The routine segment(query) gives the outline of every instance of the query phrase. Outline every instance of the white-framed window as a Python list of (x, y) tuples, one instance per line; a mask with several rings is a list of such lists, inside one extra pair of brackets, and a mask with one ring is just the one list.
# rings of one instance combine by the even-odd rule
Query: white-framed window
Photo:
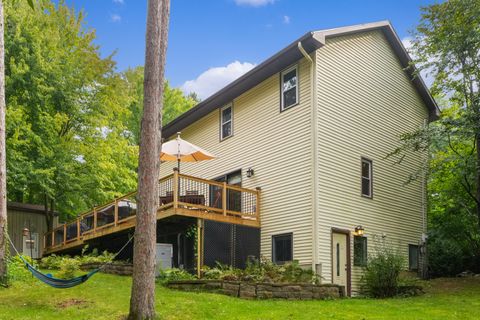
[(233, 111), (232, 104), (229, 104), (221, 108), (220, 113), (220, 140), (223, 140), (233, 135)]
[(294, 106), (298, 104), (299, 98), (299, 92), (298, 88), (299, 84), (298, 79), (298, 69), (297, 65), (289, 68), (282, 72), (281, 73), (281, 111), (283, 111)]
[(373, 194), (372, 185), (372, 161), (368, 159), (362, 157), (361, 160), (361, 195), (365, 197), (372, 198), (372, 192)]

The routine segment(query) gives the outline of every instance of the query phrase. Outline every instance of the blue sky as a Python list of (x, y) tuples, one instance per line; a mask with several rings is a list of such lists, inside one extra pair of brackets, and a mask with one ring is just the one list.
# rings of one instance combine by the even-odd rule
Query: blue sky
[[(173, 86), (182, 88), (186, 91), (197, 91), (203, 99), (278, 51), (300, 36), (309, 31), (388, 19), (392, 22), (401, 39), (408, 37), (408, 31), (413, 29), (420, 17), (420, 7), (434, 2), (427, 0), (356, 0), (343, 1), (335, 0), (172, 0), (166, 76)], [(66, 0), (68, 4), (85, 11), (87, 26), (96, 29), (97, 36), (96, 43), (100, 46), (103, 57), (116, 51), (114, 58), (118, 63), (118, 69), (123, 70), (132, 66), (143, 65), (144, 59), (146, 11), (146, 0)]]

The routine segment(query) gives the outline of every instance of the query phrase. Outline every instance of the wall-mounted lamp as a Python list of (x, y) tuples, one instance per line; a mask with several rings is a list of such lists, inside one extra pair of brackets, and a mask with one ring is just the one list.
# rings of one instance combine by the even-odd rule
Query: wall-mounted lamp
[(254, 169), (250, 167), (250, 168), (247, 169), (246, 173), (249, 178), (254, 176)]
[(28, 228), (26, 227), (25, 226), (22, 230), (23, 237), (24, 236), (26, 237), (29, 236), (29, 232), (30, 232)]
[(359, 236), (363, 236), (364, 235), (364, 231), (365, 231), (363, 227), (360, 225), (359, 225), (355, 227), (355, 234)]

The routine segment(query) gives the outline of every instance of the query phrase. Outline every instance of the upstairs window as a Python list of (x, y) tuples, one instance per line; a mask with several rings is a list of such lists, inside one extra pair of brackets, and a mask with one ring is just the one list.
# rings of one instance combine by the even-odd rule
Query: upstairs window
[(361, 162), (361, 195), (365, 197), (372, 198), (372, 161), (362, 157)]
[(285, 110), (298, 104), (298, 70), (297, 65), (286, 70), (281, 73), (281, 111)]
[(283, 264), (286, 262), (292, 261), (293, 257), (293, 244), (292, 237), (293, 237), (291, 233), (287, 234), (276, 235), (272, 236), (272, 259), (274, 263), (279, 264)]
[(362, 267), (367, 265), (367, 238), (362, 236), (354, 236), (354, 266), (362, 266)]
[(233, 115), (232, 104), (227, 105), (222, 108), (221, 109), (221, 115), (220, 120), (221, 124), (220, 131), (220, 140), (223, 140), (233, 135)]

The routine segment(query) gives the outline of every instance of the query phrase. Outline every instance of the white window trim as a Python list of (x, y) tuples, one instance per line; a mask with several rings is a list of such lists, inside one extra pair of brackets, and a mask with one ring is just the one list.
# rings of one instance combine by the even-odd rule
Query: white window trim
[[(233, 136), (234, 135), (233, 126), (233, 103), (229, 103), (221, 108), (220, 111), (220, 141), (222, 141)], [(231, 133), (229, 136), (225, 137), (223, 135), (223, 125), (229, 122), (230, 122), (231, 128)], [(231, 108), (231, 119), (227, 121), (224, 122), (223, 119), (223, 110), (230, 108)]]
[[(361, 157), (361, 195), (366, 198), (373, 198), (373, 161), (367, 158), (363, 157)], [(369, 195), (363, 193), (363, 178), (364, 180), (363, 171), (363, 163), (367, 163), (369, 166), (369, 174), (368, 178), (369, 182)]]
[[(284, 111), (289, 109), (299, 104), (299, 86), (300, 82), (298, 69), (298, 65), (294, 65), (290, 67), (281, 72), (281, 81), (280, 85), (281, 101), (281, 111)], [(283, 91), (284, 83), (284, 75), (292, 70), (296, 70), (296, 74), (297, 82), (295, 88), (296, 98), (296, 102), (293, 104), (287, 107), (284, 106), (284, 89)]]

